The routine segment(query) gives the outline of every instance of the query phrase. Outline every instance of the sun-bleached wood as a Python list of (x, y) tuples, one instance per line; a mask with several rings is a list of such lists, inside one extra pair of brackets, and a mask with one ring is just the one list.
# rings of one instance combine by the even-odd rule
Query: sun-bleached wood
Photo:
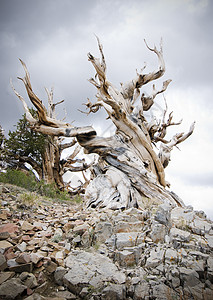
[[(88, 206), (97, 207), (124, 208), (133, 206), (137, 207), (143, 197), (159, 199), (159, 201), (166, 201), (174, 205), (182, 205), (181, 201), (165, 188), (170, 184), (166, 181), (164, 169), (168, 164), (170, 160), (170, 154), (173, 147), (183, 141), (191, 135), (194, 129), (194, 123), (192, 124), (188, 133), (183, 133), (177, 134), (168, 140), (166, 138), (167, 128), (172, 125), (177, 125), (182, 122), (172, 122), (172, 113), (170, 113), (167, 121), (165, 120), (167, 111), (167, 104), (161, 121), (154, 119), (147, 121), (143, 112), (152, 109), (156, 96), (161, 93), (165, 92), (171, 80), (169, 79), (163, 82), (161, 89), (157, 90), (154, 83), (151, 95), (147, 96), (140, 90), (143, 86), (163, 76), (165, 72), (165, 66), (162, 47), (162, 40), (159, 51), (155, 45), (152, 49), (145, 43), (148, 49), (154, 53), (158, 59), (158, 66), (157, 70), (149, 73), (144, 73), (145, 65), (140, 72), (136, 71), (136, 78), (121, 84), (120, 88), (115, 87), (108, 79), (106, 73), (106, 62), (101, 43), (97, 37), (98, 46), (100, 53), (100, 59), (95, 57), (90, 53), (88, 53), (88, 59), (92, 64), (96, 72), (94, 78), (90, 78), (89, 82), (94, 85), (97, 90), (96, 98), (96, 102), (92, 103), (89, 99), (85, 105), (89, 113), (96, 113), (103, 107), (107, 113), (109, 118), (115, 126), (116, 130), (114, 135), (106, 138), (97, 136), (96, 131), (90, 126), (78, 128), (64, 122), (56, 120), (53, 116), (48, 115), (47, 111), (42, 102), (33, 92), (28, 71), (25, 64), (21, 61), (25, 71), (25, 77), (21, 79), (24, 83), (29, 97), (32, 103), (37, 108), (39, 121), (32, 120), (24, 100), (13, 88), (16, 94), (22, 102), (27, 115), (34, 129), (40, 132), (53, 136), (58, 136), (75, 137), (80, 145), (84, 148), (86, 153), (97, 153), (100, 158), (98, 167), (94, 167), (95, 178), (87, 186), (85, 198)], [(156, 143), (161, 143), (159, 153), (157, 153)], [(51, 99), (51, 93), (47, 95)]]
[[(80, 151), (80, 145), (77, 145), (71, 154), (65, 159), (61, 160), (61, 154), (63, 150), (73, 146), (78, 142), (75, 138), (76, 134), (82, 132), (85, 134), (92, 131), (90, 127), (81, 128), (77, 128), (69, 124), (56, 120), (55, 107), (65, 101), (63, 100), (53, 104), (53, 88), (49, 91), (46, 87), (45, 89), (48, 99), (48, 109), (46, 109), (42, 102), (34, 93), (31, 86), (29, 73), (24, 62), (20, 60), (24, 68), (26, 75), (24, 79), (20, 78), (24, 83), (30, 99), (32, 103), (36, 108), (38, 113), (38, 119), (34, 118), (31, 113), (23, 97), (15, 89), (11, 79), (11, 86), (15, 94), (21, 101), (23, 105), (27, 119), (32, 129), (48, 136), (48, 137), (44, 146), (44, 150), (42, 154), (42, 167), (39, 166), (32, 158), (20, 156), (16, 158), (23, 163), (29, 163), (34, 170), (38, 173), (40, 179), (42, 179), (48, 184), (56, 184), (58, 188), (62, 190), (66, 189), (71, 193), (76, 193), (72, 187), (64, 182), (63, 175), (67, 172), (79, 172), (88, 169), (94, 162), (86, 163), (84, 159), (77, 159), (76, 157)], [(63, 143), (61, 136), (68, 137), (73, 137), (72, 141), (68, 143)], [(78, 189), (79, 193), (85, 189), (82, 183)]]

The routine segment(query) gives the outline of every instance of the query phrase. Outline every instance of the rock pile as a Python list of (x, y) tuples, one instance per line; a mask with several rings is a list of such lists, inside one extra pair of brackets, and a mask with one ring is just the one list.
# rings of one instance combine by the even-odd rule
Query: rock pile
[(84, 210), (81, 206), (68, 203), (54, 202), (44, 199), (36, 206), (22, 206), (20, 200), (20, 189), (12, 186), (1, 185), (0, 222), (0, 299), (25, 299), (29, 300), (46, 299), (89, 299), (93, 300), (116, 299), (208, 299), (213, 300), (213, 222), (207, 219), (203, 212), (194, 211), (192, 207), (172, 207), (166, 204), (160, 204), (152, 203), (142, 209), (132, 208), (124, 211), (104, 209), (94, 210)]

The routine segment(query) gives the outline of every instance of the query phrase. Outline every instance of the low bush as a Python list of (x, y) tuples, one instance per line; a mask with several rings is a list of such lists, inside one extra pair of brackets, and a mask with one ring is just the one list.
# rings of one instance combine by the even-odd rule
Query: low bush
[(7, 171), (5, 172), (1, 172), (0, 175), (0, 182), (7, 183), (22, 187), (31, 192), (36, 192), (43, 196), (50, 198), (62, 200), (70, 200), (70, 196), (69, 196), (68, 192), (65, 191), (63, 192), (57, 189), (54, 184), (45, 184), (44, 181), (40, 181), (36, 180), (35, 176), (32, 171), (27, 174), (19, 170), (7, 169)]

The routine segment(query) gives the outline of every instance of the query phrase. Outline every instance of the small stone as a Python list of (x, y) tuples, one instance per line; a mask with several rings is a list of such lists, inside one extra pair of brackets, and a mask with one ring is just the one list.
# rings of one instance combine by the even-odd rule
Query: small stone
[(27, 246), (26, 242), (23, 241), (21, 244), (17, 244), (16, 247), (19, 251), (24, 252), (26, 250)]
[(162, 300), (165, 299), (176, 299), (178, 295), (175, 291), (168, 286), (163, 283), (155, 285), (153, 287), (153, 298), (156, 299)]
[(65, 299), (70, 300), (74, 300), (78, 298), (75, 296), (75, 295), (68, 291), (60, 291), (54, 294), (57, 298), (59, 300)]
[(9, 238), (10, 236), (9, 232), (0, 232), (0, 240), (5, 240)]
[(33, 295), (28, 296), (30, 297), (25, 298), (25, 300), (43, 300), (44, 298), (40, 295), (37, 293), (33, 293)]
[(189, 242), (190, 238), (191, 238), (191, 234), (188, 232), (174, 227), (172, 228), (171, 228), (170, 232), (170, 236), (171, 240), (175, 240), (185, 242)]
[(27, 287), (20, 282), (22, 281), (18, 278), (14, 278), (7, 280), (8, 281), (2, 283), (0, 287), (0, 296), (1, 296), (7, 299), (14, 299), (22, 294)]
[(32, 295), (34, 291), (30, 288), (27, 287), (27, 294), (28, 296)]
[(3, 254), (1, 252), (0, 254), (0, 271), (4, 271), (7, 267), (7, 263), (5, 258)]
[(102, 291), (102, 296), (104, 296), (104, 299), (108, 300), (112, 299), (121, 300), (125, 299), (125, 294), (126, 294), (125, 290), (125, 286), (121, 285), (112, 284), (108, 286)]
[(73, 227), (75, 226), (73, 222), (70, 222), (66, 223), (63, 227), (63, 231), (67, 234), (70, 230), (71, 229), (75, 228)]
[(9, 223), (5, 224), (1, 226), (0, 227), (0, 233), (8, 232), (9, 233), (15, 233), (19, 231), (18, 229), (18, 225), (14, 223)]
[(186, 286), (189, 287), (193, 287), (199, 284), (200, 283), (199, 279), (199, 275), (198, 274), (195, 270), (191, 269), (183, 268), (185, 267), (181, 267), (179, 268), (180, 272), (180, 278), (184, 281)]
[(15, 259), (17, 263), (24, 264), (26, 264), (30, 262), (31, 260), (30, 254), (24, 253), (22, 253)]
[(121, 232), (116, 234), (116, 246), (118, 250), (123, 250), (124, 247), (133, 247), (141, 243), (142, 242), (142, 238), (140, 237), (138, 232)]
[(134, 300), (149, 299), (149, 287), (148, 283), (145, 280), (140, 283), (141, 284), (136, 285), (134, 295)]
[(36, 288), (35, 291), (36, 293), (41, 294), (45, 292), (48, 287), (48, 283), (46, 280), (45, 282)]
[(24, 272), (23, 271), (20, 275), (20, 278), (24, 285), (31, 289), (37, 287), (38, 285), (36, 278), (32, 273)]
[(45, 266), (46, 270), (50, 273), (52, 273), (56, 270), (57, 266), (57, 264), (50, 260), (46, 262)]
[(14, 260), (16, 259), (10, 259), (6, 261), (8, 262), (7, 263), (8, 267), (10, 267), (18, 265), (18, 263)]
[(119, 251), (116, 256), (118, 256), (118, 261), (120, 266), (129, 267), (131, 267), (135, 265), (135, 258), (134, 253), (127, 250), (122, 250), (124, 251)]
[(15, 272), (1, 272), (0, 275), (0, 285), (4, 282), (11, 278), (15, 275)]
[(178, 256), (178, 254), (176, 250), (172, 249), (167, 249), (165, 255), (165, 259), (166, 261), (171, 263), (173, 262), (177, 262)]
[(87, 231), (85, 231), (81, 237), (81, 243), (85, 248), (90, 246), (91, 244), (91, 236), (89, 232)]
[(155, 216), (155, 220), (160, 223), (167, 226), (170, 226), (171, 218), (171, 209), (172, 209), (171, 205), (167, 204), (168, 203), (164, 203), (160, 205), (159, 206)]
[(0, 219), (3, 220), (7, 220), (7, 214), (5, 213), (1, 213), (0, 215)]
[(63, 279), (64, 275), (68, 272), (67, 271), (64, 267), (57, 267), (55, 271), (54, 276), (55, 280), (58, 285), (63, 285)]
[(81, 235), (88, 229), (88, 225), (87, 224), (81, 224), (83, 225), (79, 225), (75, 227), (74, 226), (73, 232), (76, 234)]
[(81, 236), (79, 235), (77, 235), (72, 241), (73, 244), (77, 244), (81, 242)]
[(10, 267), (9, 268), (10, 271), (13, 271), (17, 273), (26, 272), (27, 272), (31, 273), (33, 268), (32, 263), (23, 264), (19, 264), (15, 263), (17, 264)]
[(40, 260), (44, 258), (44, 256), (42, 254), (38, 253), (32, 253), (30, 254), (31, 262), (34, 262), (32, 263), (37, 264)]
[(37, 281), (39, 285), (43, 284), (46, 280), (46, 278), (43, 272), (41, 272), (38, 274)]
[(57, 228), (55, 231), (53, 238), (52, 237), (53, 242), (56, 242), (57, 243), (61, 241), (62, 240), (63, 232), (61, 228)]
[(166, 226), (155, 221), (152, 225), (152, 228), (150, 236), (153, 242), (155, 243), (164, 242), (165, 237), (166, 233)]
[(138, 277), (132, 277), (131, 280), (131, 284), (134, 285), (138, 284), (140, 282), (140, 278)]
[(14, 250), (12, 246), (11, 248), (8, 248), (4, 253), (4, 257), (5, 255), (6, 260), (8, 260), (12, 259), (16, 257), (16, 255), (13, 250)]
[(23, 235), (22, 237), (22, 241), (26, 241), (24, 242), (29, 241), (31, 240), (31, 237), (28, 235)]
[[(111, 223), (107, 222), (101, 222), (97, 224), (95, 228), (96, 238), (96, 240), (100, 242), (104, 242), (111, 237), (111, 236), (113, 232), (113, 228)], [(129, 224), (126, 224), (126, 222), (123, 222), (123, 224), (125, 224), (128, 229), (127, 231), (131, 231), (129, 229)], [(115, 229), (115, 232), (122, 232), (117, 229)], [(117, 226), (118, 228), (118, 225)]]
[(213, 249), (213, 235), (205, 234), (205, 237), (208, 243), (209, 247)]
[(21, 226), (21, 229), (24, 231), (30, 231), (34, 229), (34, 225), (33, 225), (26, 221), (24, 221)]
[(11, 243), (5, 240), (1, 240), (3, 241), (0, 241), (0, 252), (4, 253), (5, 250), (13, 246)]
[(57, 251), (55, 255), (55, 260), (58, 261), (65, 259), (64, 258), (64, 251)]

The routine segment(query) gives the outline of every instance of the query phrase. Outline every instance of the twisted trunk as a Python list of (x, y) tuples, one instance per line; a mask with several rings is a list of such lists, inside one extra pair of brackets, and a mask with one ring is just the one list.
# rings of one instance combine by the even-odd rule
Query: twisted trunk
[[(194, 129), (194, 125), (190, 126), (190, 131), (186, 134), (178, 134), (170, 140), (165, 140), (167, 126), (181, 124), (179, 123), (172, 123), (172, 115), (170, 114), (167, 122), (165, 122), (165, 117), (167, 109), (167, 104), (162, 120), (157, 122), (154, 117), (151, 121), (147, 121), (144, 115), (144, 111), (151, 110), (155, 97), (166, 90), (171, 80), (164, 81), (162, 88), (158, 91), (153, 84), (153, 91), (150, 96), (146, 96), (142, 92), (140, 101), (136, 101), (140, 95), (140, 89), (146, 84), (163, 76), (165, 72), (165, 66), (162, 49), (162, 44), (159, 51), (155, 46), (153, 49), (147, 46), (149, 50), (153, 52), (157, 55), (159, 66), (156, 71), (146, 74), (140, 73), (132, 80), (124, 84), (118, 89), (107, 79), (106, 72), (106, 64), (102, 45), (97, 37), (101, 60), (97, 59), (89, 52), (88, 59), (93, 65), (96, 71), (95, 77), (88, 80), (96, 87), (97, 92), (96, 96), (97, 100), (94, 104), (88, 99), (86, 106), (90, 113), (96, 113), (102, 106), (117, 129), (115, 135), (107, 138), (98, 137), (95, 130), (90, 126), (78, 128), (66, 123), (56, 120), (52, 116), (48, 116), (45, 108), (42, 103), (33, 92), (29, 79), (29, 75), (24, 63), (22, 62), (26, 75), (25, 79), (22, 79), (25, 84), (30, 99), (38, 111), (39, 123), (34, 121), (28, 113), (28, 116), (37, 131), (53, 136), (58, 136), (75, 137), (80, 145), (84, 148), (87, 153), (97, 153), (100, 158), (98, 166), (94, 166), (93, 170), (94, 178), (87, 187), (85, 197), (88, 206), (96, 207), (125, 208), (143, 205), (143, 198), (153, 198), (160, 203), (165, 201), (173, 205), (183, 205), (182, 201), (174, 194), (165, 188), (169, 185), (165, 179), (164, 168), (170, 159), (170, 152), (174, 146), (190, 136)], [(168, 146), (162, 147), (158, 155), (154, 148), (157, 141)], [(15, 91), (16, 95), (20, 98), (27, 113), (26, 104), (22, 97)], [(169, 152), (169, 160), (166, 151)]]

